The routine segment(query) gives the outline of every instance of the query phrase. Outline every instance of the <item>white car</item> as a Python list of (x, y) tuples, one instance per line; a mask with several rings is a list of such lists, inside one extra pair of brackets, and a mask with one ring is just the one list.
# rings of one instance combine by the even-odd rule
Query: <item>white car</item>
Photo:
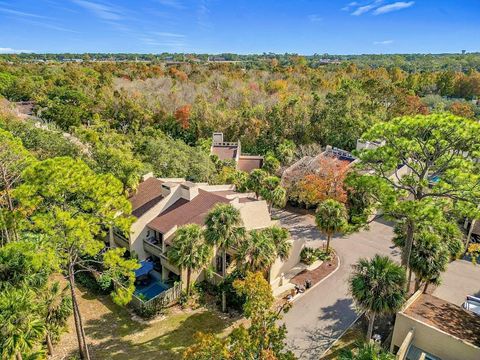
[(463, 304), (463, 308), (467, 310), (475, 313), (479, 315), (480, 315), (480, 298), (472, 296), (467, 296), (467, 298), (465, 302)]

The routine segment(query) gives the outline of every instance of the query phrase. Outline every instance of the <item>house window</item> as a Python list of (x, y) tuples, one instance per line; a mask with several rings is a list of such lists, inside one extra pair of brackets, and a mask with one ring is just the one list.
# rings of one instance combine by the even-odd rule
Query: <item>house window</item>
[(223, 269), (222, 263), (223, 265), (223, 260), (222, 256), (217, 255), (216, 258), (216, 272), (219, 274), (223, 274)]

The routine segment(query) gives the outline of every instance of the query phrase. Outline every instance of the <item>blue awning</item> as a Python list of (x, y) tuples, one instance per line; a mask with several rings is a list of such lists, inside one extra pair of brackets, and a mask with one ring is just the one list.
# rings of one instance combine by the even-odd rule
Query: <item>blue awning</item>
[(148, 275), (153, 269), (153, 263), (151, 262), (145, 261), (141, 261), (140, 263), (141, 267), (139, 269), (135, 270), (135, 277), (139, 277), (141, 276)]

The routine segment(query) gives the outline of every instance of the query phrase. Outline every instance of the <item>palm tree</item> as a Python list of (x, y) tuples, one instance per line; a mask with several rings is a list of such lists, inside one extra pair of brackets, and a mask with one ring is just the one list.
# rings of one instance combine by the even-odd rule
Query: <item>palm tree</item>
[(192, 270), (198, 270), (207, 265), (212, 255), (211, 246), (205, 242), (204, 234), (201, 226), (194, 224), (190, 224), (181, 227), (177, 230), (171, 247), (169, 249), (168, 254), (169, 261), (181, 269), (187, 269), (187, 296), (190, 296), (190, 282)]
[(348, 227), (347, 216), (347, 212), (345, 206), (341, 203), (335, 200), (331, 199), (327, 199), (319, 204), (317, 209), (315, 218), (317, 226), (322, 233), (326, 235), (327, 239), (326, 252), (328, 253), (329, 249), (330, 241), (334, 233), (345, 231)]
[(440, 276), (442, 272), (446, 271), (450, 256), (448, 249), (442, 242), (439, 236), (433, 233), (425, 231), (422, 231), (419, 235), (415, 237), (415, 241), (411, 252), (409, 267), (415, 274), (416, 279), (415, 284), (415, 292), (419, 289), (421, 282), (425, 282), (424, 292), (426, 292), (429, 284), (439, 284), (440, 280)]
[(263, 184), (260, 190), (260, 195), (267, 201), (268, 205), (269, 212), (270, 214), (273, 206), (281, 207), (285, 206), (287, 196), (286, 191), (280, 184), (280, 178), (273, 176), (269, 176), (264, 179)]
[(355, 351), (350, 350), (346, 350), (341, 353), (338, 360), (394, 360), (396, 356), (384, 350), (378, 345), (374, 343), (366, 343), (360, 344), (356, 347)]
[(387, 256), (381, 256), (377, 254), (370, 260), (363, 258), (358, 261), (353, 267), (353, 272), (349, 281), (350, 291), (357, 307), (366, 313), (369, 320), (367, 338), (371, 339), (375, 317), (377, 314), (390, 314), (396, 312), (402, 305), (405, 299), (405, 290), (406, 276), (404, 268), (394, 262)]
[(275, 250), (275, 246), (273, 242), (263, 230), (251, 230), (247, 237), (242, 243), (236, 255), (236, 262), (243, 265), (244, 270), (247, 270), (253, 272), (264, 271), (272, 265), (276, 258)]
[(276, 256), (280, 258), (284, 262), (289, 256), (292, 244), (289, 240), (290, 236), (288, 229), (277, 226), (272, 226), (263, 230), (272, 241), (275, 247)]
[(39, 315), (38, 306), (34, 299), (35, 295), (32, 290), (24, 288), (16, 289), (11, 288), (2, 290), (0, 297), (0, 358), (5, 359), (10, 359), (14, 358), (21, 360), (25, 354), (30, 354), (45, 334), (45, 327), (43, 322)]
[(260, 192), (263, 187), (263, 184), (264, 180), (268, 175), (264, 170), (260, 169), (254, 169), (249, 175), (247, 183), (247, 186), (249, 190), (254, 191), (255, 194), (257, 199), (259, 198)]
[(291, 249), (291, 244), (288, 240), (289, 236), (288, 230), (277, 226), (273, 226), (260, 230), (252, 230), (249, 235), (240, 247), (240, 248), (236, 255), (236, 262), (239, 264), (243, 264), (244, 269), (254, 272), (259, 271), (263, 271), (267, 274), (269, 273), (269, 269), (278, 257), (285, 261), (288, 257)]
[(205, 232), (205, 237), (208, 243), (216, 246), (220, 248), (222, 252), (222, 275), (226, 276), (226, 252), (228, 248), (237, 247), (245, 236), (245, 230), (239, 210), (234, 207), (230, 204), (217, 204), (207, 215), (205, 222), (206, 227)]
[(52, 341), (57, 338), (65, 327), (67, 319), (72, 313), (72, 302), (67, 293), (69, 289), (66, 287), (61, 290), (59, 282), (55, 282), (42, 293), (42, 302), (46, 328), (46, 341), (49, 354), (53, 356), (53, 346)]

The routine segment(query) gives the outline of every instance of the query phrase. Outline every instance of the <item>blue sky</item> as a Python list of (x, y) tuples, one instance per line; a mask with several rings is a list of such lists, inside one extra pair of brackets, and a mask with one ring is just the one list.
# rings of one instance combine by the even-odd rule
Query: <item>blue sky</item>
[(0, 0), (0, 52), (32, 51), (37, 52), (139, 52), (143, 53), (184, 52), (212, 53), (231, 52), (244, 54), (265, 52), (310, 54), (317, 53), (344, 54), (379, 53), (433, 53), (469, 51), (480, 51), (480, 0), (418, 0), (414, 1), (376, 0), (354, 1), (324, 0), (96, 0)]

